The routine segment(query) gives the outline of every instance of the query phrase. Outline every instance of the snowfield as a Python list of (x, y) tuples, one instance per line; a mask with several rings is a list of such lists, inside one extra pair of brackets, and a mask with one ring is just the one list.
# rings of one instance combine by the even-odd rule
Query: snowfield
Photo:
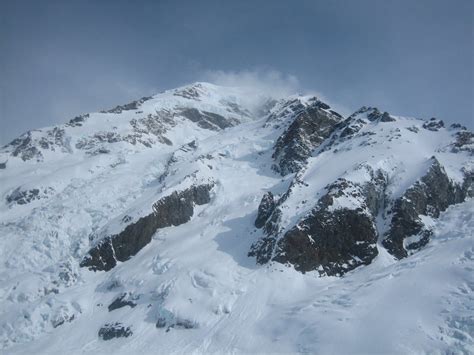
[[(247, 253), (265, 233), (254, 226), (261, 197), (268, 191), (280, 196), (290, 191), (280, 205), (279, 238), (310, 213), (314, 203), (328, 192), (327, 186), (340, 177), (357, 184), (369, 180), (373, 170), (383, 171), (389, 182), (385, 195), (397, 200), (428, 171), (433, 156), (441, 163), (451, 181), (462, 185), (464, 173), (474, 167), (468, 143), (453, 151), (454, 128), (425, 129), (423, 120), (393, 116), (391, 122), (371, 122), (363, 113), (352, 119), (365, 123), (354, 135), (344, 139), (337, 131), (311, 152), (300, 172), (282, 175), (275, 172), (273, 152), (275, 143), (290, 124), (294, 114), (287, 102), (297, 101), (304, 109), (312, 105), (310, 97), (270, 98), (246, 98), (245, 90), (199, 83), (155, 95), (135, 105), (77, 119), (77, 123), (35, 131), (16, 145), (7, 145), (0, 150), (0, 163), (7, 163), (0, 176), (0, 354), (114, 354), (287, 353), (346, 354), (474, 354), (474, 198), (448, 207), (439, 217), (421, 216), (424, 225), (433, 231), (430, 242), (399, 261), (382, 246), (382, 237), (390, 225), (382, 211), (375, 221), (379, 235), (377, 245), (378, 254), (372, 262), (339, 276), (322, 276), (316, 271), (301, 273), (291, 266), (272, 261), (261, 266)], [(153, 211), (154, 202), (193, 186), (211, 183), (210, 203), (195, 205), (189, 222), (159, 229), (140, 251), (108, 271), (92, 271), (79, 265), (89, 251), (108, 236), (117, 234)], [(330, 210), (355, 209), (360, 201), (352, 194), (336, 198)], [(120, 335), (108, 340), (99, 335), (106, 325), (119, 329)], [(407, 245), (419, 240), (417, 235), (405, 240)]]

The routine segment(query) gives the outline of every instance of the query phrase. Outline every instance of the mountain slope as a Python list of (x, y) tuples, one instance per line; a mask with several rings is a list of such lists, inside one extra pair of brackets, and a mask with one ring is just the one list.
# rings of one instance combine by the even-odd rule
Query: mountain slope
[[(442, 121), (397, 117), (366, 106), (346, 119), (320, 101), (309, 96), (247, 98), (245, 90), (197, 83), (95, 114), (81, 116), (64, 125), (27, 133), (1, 149), (1, 193), (0, 255), (4, 261), (0, 273), (0, 338), (2, 347), (12, 353), (28, 353), (38, 348), (50, 353), (78, 352), (201, 352), (426, 352), (451, 348), (469, 352), (473, 348), (472, 213), (473, 134), (457, 125), (445, 129)], [(413, 295), (413, 285), (421, 291)]]

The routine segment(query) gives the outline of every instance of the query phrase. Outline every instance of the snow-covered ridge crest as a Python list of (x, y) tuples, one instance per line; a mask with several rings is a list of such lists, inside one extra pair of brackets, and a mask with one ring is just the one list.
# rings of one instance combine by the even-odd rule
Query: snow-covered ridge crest
[(16, 160), (35, 162), (60, 158), (72, 153), (94, 155), (127, 150), (137, 151), (144, 147), (150, 148), (155, 144), (180, 145), (186, 142), (178, 137), (184, 129), (194, 129), (194, 127), (182, 127), (198, 125), (202, 130), (215, 131), (255, 119), (256, 112), (264, 114), (265, 105), (272, 98), (261, 98), (258, 104), (254, 101), (248, 108), (245, 104), (249, 102), (245, 97), (245, 89), (220, 87), (207, 83), (196, 83), (148, 97), (144, 97), (125, 105), (120, 105), (108, 110), (77, 116), (65, 124), (27, 132), (0, 149), (0, 161), (4, 167), (13, 164), (17, 164)]

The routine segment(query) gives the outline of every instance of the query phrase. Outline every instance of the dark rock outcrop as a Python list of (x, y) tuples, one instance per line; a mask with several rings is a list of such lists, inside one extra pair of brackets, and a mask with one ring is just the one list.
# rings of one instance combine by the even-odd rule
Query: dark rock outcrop
[(337, 117), (340, 117), (338, 118), (343, 119), (343, 116), (337, 112), (333, 110), (330, 110), (328, 111)]
[(204, 111), (200, 111), (194, 108), (185, 108), (180, 111), (181, 115), (193, 122), (197, 123), (201, 128), (212, 130), (219, 130), (234, 126), (240, 123), (235, 119), (227, 119), (220, 115), (210, 112)]
[(86, 119), (90, 117), (90, 115), (89, 114), (85, 114), (83, 115), (77, 116), (70, 120), (66, 125), (67, 126), (74, 127), (78, 127), (82, 126)]
[(388, 112), (384, 112), (382, 115), (382, 117), (380, 119), (381, 122), (391, 122), (396, 121), (393, 117), (388, 114)]
[(110, 113), (119, 114), (123, 112), (124, 111), (135, 110), (139, 108), (143, 103), (153, 98), (151, 97), (142, 97), (141, 99), (133, 101), (133, 102), (123, 105), (119, 105), (115, 107), (112, 109), (104, 111), (101, 111), (101, 113)]
[(50, 187), (40, 189), (36, 188), (25, 190), (23, 190), (19, 187), (9, 194), (6, 198), (7, 203), (12, 204), (14, 203), (20, 205), (24, 205), (29, 203), (33, 201), (48, 197), (48, 194), (52, 193), (55, 190)]
[[(373, 216), (377, 214), (383, 197), (386, 182), (382, 174), (376, 173), (371, 181), (361, 185), (343, 179), (339, 180), (327, 187), (328, 193), (320, 199), (317, 205), (308, 216), (304, 218), (278, 241), (272, 260), (283, 263), (290, 263), (298, 270), (303, 272), (317, 270), (320, 274), (333, 275), (340, 275), (361, 265), (369, 264), (378, 253), (376, 243), (378, 235)], [(336, 206), (338, 198), (346, 199), (351, 198), (357, 202), (356, 207)]]
[[(271, 260), (286, 264), (291, 264), (296, 270), (304, 272), (317, 270), (322, 275), (341, 275), (361, 265), (369, 264), (378, 253), (376, 246), (378, 234), (374, 221), (374, 217), (384, 206), (386, 182), (386, 178), (380, 171), (374, 172), (368, 167), (362, 166), (360, 168), (367, 168), (371, 175), (371, 180), (364, 184), (358, 184), (341, 178), (332, 184), (326, 187), (328, 192), (322, 197), (308, 215), (302, 218), (296, 225), (280, 237), (278, 224), (281, 212), (278, 207), (274, 207), (272, 215), (266, 221), (264, 230), (266, 235), (252, 246), (248, 256), (255, 256), (258, 264), (264, 264)], [(345, 206), (343, 201), (352, 200), (350, 206)]]
[(463, 131), (457, 132), (455, 138), (456, 136), (456, 139), (451, 148), (452, 152), (456, 153), (460, 151), (465, 151), (469, 153), (470, 155), (474, 155), (474, 133), (470, 131), (464, 130)]
[(276, 206), (276, 203), (273, 195), (271, 192), (267, 192), (262, 198), (262, 199), (258, 208), (258, 212), (257, 217), (255, 221), (255, 227), (260, 228), (262, 228), (265, 224), (267, 220), (271, 215)]
[(349, 139), (347, 138), (352, 137), (356, 134), (369, 122), (392, 122), (396, 119), (387, 112), (381, 112), (378, 108), (374, 107), (369, 107), (363, 106), (338, 125), (337, 127), (340, 131), (335, 138), (339, 139), (340, 138)]
[(32, 136), (32, 131), (26, 133), (15, 139), (8, 144), (4, 147), (11, 153), (11, 156), (20, 158), (24, 161), (32, 160), (34, 159), (39, 162), (43, 160), (43, 155), (40, 150), (35, 146), (35, 142)]
[(263, 265), (271, 261), (272, 259), (277, 239), (275, 235), (266, 235), (251, 245), (248, 255), (250, 257), (256, 257), (256, 263)]
[[(339, 143), (349, 140), (357, 136), (368, 136), (375, 135), (375, 133), (370, 131), (361, 131), (366, 126), (372, 122), (375, 123), (395, 122), (397, 120), (387, 112), (381, 112), (377, 107), (368, 107), (364, 106), (344, 120), (339, 122), (335, 127), (335, 129), (329, 140), (324, 144), (323, 151), (326, 151), (332, 148)], [(370, 138), (360, 144), (363, 145), (370, 145), (375, 143)]]
[[(392, 255), (398, 258), (402, 258), (408, 255), (407, 249), (417, 249), (427, 244), (429, 240), (431, 233), (425, 226), (420, 216), (425, 215), (435, 218), (439, 217), (440, 212), (446, 210), (450, 205), (463, 202), (468, 194), (472, 182), (467, 175), (464, 185), (460, 186), (452, 182), (447, 175), (444, 169), (436, 158), (432, 157), (432, 162), (428, 171), (424, 176), (405, 192), (403, 196), (396, 200), (393, 207), (393, 216), (391, 220), (390, 228), (386, 235), (382, 243)], [(414, 243), (406, 244), (406, 238), (418, 235), (419, 237)]]
[(331, 138), (327, 145), (327, 149), (337, 142), (349, 139), (357, 134), (369, 121), (368, 119), (364, 118), (364, 113), (366, 117), (367, 116), (372, 114), (372, 119), (377, 119), (379, 113), (378, 109), (369, 107), (363, 106), (347, 118), (336, 125), (334, 134)]
[(466, 130), (468, 129), (464, 126), (458, 123), (454, 123), (450, 125), (451, 130), (452, 129), (457, 129)]
[(176, 318), (167, 319), (166, 317), (159, 317), (155, 325), (157, 329), (158, 328), (166, 328), (167, 333), (171, 329), (191, 329), (198, 328), (198, 324), (188, 319)]
[(95, 271), (99, 270), (103, 270), (107, 271), (115, 267), (118, 261), (125, 261), (134, 255), (150, 242), (153, 235), (158, 229), (171, 226), (176, 226), (188, 222), (194, 213), (194, 204), (201, 205), (210, 203), (210, 191), (214, 185), (210, 184), (204, 184), (191, 187), (181, 192), (174, 192), (170, 195), (162, 198), (153, 205), (153, 213), (143, 217), (137, 221), (126, 226), (124, 230), (116, 235), (108, 236), (100, 241), (98, 244), (89, 251), (87, 256), (81, 262), (80, 266), (85, 267)]
[(135, 301), (139, 298), (136, 296), (134, 296), (128, 293), (123, 293), (112, 302), (108, 307), (108, 311), (110, 312), (117, 309), (127, 306), (134, 308), (137, 304)]
[(68, 315), (62, 315), (64, 316), (52, 319), (51, 324), (54, 327), (52, 328), (56, 328), (66, 323), (67, 322), (72, 322), (75, 318), (75, 316), (73, 315), (69, 317)]
[(176, 123), (171, 113), (164, 110), (162, 111), (158, 111), (154, 114), (148, 114), (147, 117), (137, 119), (133, 119), (129, 122), (133, 129), (133, 132), (125, 136), (124, 140), (134, 145), (140, 143), (148, 147), (149, 147), (154, 143), (153, 140), (146, 137), (152, 136), (156, 137), (158, 142), (163, 144), (172, 145), (172, 142), (164, 135), (168, 130), (169, 128), (174, 127)]
[(56, 328), (66, 323), (73, 322), (76, 318), (81, 312), (81, 310), (75, 307), (68, 303), (66, 303), (53, 310), (50, 319), (52, 327)]
[(366, 123), (367, 122), (362, 119), (358, 119), (354, 120), (345, 119), (343, 127), (338, 135), (338, 138), (346, 138), (354, 136), (355, 134), (359, 132)]
[(88, 137), (84, 137), (77, 141), (75, 148), (85, 150), (91, 155), (101, 154), (107, 151), (108, 152), (104, 145), (109, 144), (115, 143), (123, 141), (123, 139), (121, 135), (115, 132), (97, 132), (92, 136)]
[(6, 197), (7, 202), (9, 203), (13, 203), (13, 202), (19, 205), (23, 205), (28, 203), (32, 201), (33, 200), (39, 199), (39, 196), (40, 190), (35, 188), (35, 189), (28, 190), (24, 191), (20, 190), (20, 188), (17, 188), (10, 194)]
[(177, 319), (175, 324), (173, 324), (170, 326), (171, 328), (190, 329), (197, 328), (198, 326), (195, 322), (185, 319)]
[(293, 121), (283, 134), (279, 137), (275, 145), (272, 157), (276, 162), (274, 169), (282, 175), (297, 172), (304, 164), (311, 154), (313, 150), (319, 146), (334, 130), (341, 118), (323, 109), (317, 100), (313, 105), (307, 107), (303, 107), (301, 111), (297, 113)]
[(380, 112), (377, 108), (373, 108), (369, 107), (366, 112), (367, 112), (367, 118), (372, 122), (376, 121), (385, 122), (392, 122), (396, 120), (393, 117), (392, 118), (388, 112)]
[(47, 131), (45, 136), (41, 137), (38, 142), (41, 149), (55, 151), (58, 149), (63, 152), (72, 152), (66, 137), (66, 133), (64, 129), (58, 127), (54, 127), (53, 129)]
[(9, 153), (14, 157), (18, 157), (25, 161), (36, 159), (37, 162), (42, 162), (44, 158), (42, 150), (59, 151), (66, 153), (71, 153), (71, 149), (68, 138), (66, 137), (65, 130), (59, 127), (53, 127), (55, 128), (45, 131), (30, 131), (15, 139), (4, 147), (5, 151)]
[(424, 123), (422, 127), (425, 129), (432, 131), (438, 131), (439, 129), (444, 127), (444, 122), (435, 118), (431, 118), (430, 120)]
[(274, 112), (271, 112), (268, 116), (267, 120), (267, 124), (273, 122), (278, 122), (284, 119), (288, 116), (295, 117), (305, 109), (305, 105), (301, 101), (297, 99), (293, 99), (291, 100), (287, 100), (279, 103), (275, 103), (273, 108), (277, 107)]
[(128, 337), (134, 334), (133, 333), (130, 327), (125, 327), (122, 323), (116, 322), (114, 323), (108, 323), (101, 327), (98, 333), (98, 336), (104, 340), (110, 340), (114, 338), (127, 337)]
[(167, 325), (167, 319), (164, 317), (159, 317), (155, 325), (157, 329), (158, 328), (165, 328)]
[(333, 275), (340, 275), (363, 264), (368, 265), (378, 253), (376, 246), (377, 232), (372, 217), (360, 210), (342, 209), (331, 212), (322, 209), (315, 212), (289, 231), (279, 240), (273, 260), (282, 263), (290, 263), (296, 270), (304, 272), (318, 270), (320, 274)]
[(325, 110), (329, 110), (330, 108), (331, 107), (327, 104), (319, 100), (315, 97), (314, 97), (309, 100), (313, 102), (314, 102), (314, 107), (316, 107)]

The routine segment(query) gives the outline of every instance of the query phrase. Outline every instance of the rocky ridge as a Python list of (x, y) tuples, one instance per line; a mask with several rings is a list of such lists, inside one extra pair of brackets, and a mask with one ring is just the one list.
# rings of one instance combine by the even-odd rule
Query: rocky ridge
[[(150, 242), (152, 237), (158, 229), (171, 226), (176, 226), (188, 222), (193, 215), (195, 205), (202, 205), (210, 202), (210, 191), (214, 185), (211, 184), (194, 186), (179, 192), (175, 191), (170, 195), (162, 198), (152, 205), (153, 213), (140, 218), (135, 222), (128, 224), (123, 231), (117, 234), (100, 238), (98, 244), (89, 251), (87, 256), (81, 261), (80, 266), (87, 267), (94, 271), (101, 270), (108, 271), (117, 265), (118, 261), (124, 262), (139, 252), (145, 246)], [(129, 222), (126, 215), (122, 220)]]
[[(277, 198), (270, 191), (264, 195), (258, 209), (255, 226), (263, 229), (264, 236), (252, 245), (249, 256), (255, 256), (258, 263), (263, 264), (274, 261), (290, 265), (303, 272), (318, 270), (320, 275), (341, 275), (361, 265), (370, 263), (377, 255), (377, 241), (381, 240), (387, 251), (397, 258), (402, 258), (427, 244), (432, 233), (421, 220), (426, 217), (435, 218), (450, 205), (463, 202), (467, 198), (472, 196), (472, 168), (462, 168), (462, 181), (456, 182), (451, 180), (438, 160), (434, 156), (428, 161), (429, 171), (400, 197), (391, 196), (390, 191), (393, 178), (393, 166), (374, 170), (370, 164), (364, 162), (344, 174), (356, 175), (356, 182), (339, 175), (335, 181), (324, 187), (325, 193), (312, 205), (306, 194), (298, 196), (296, 204), (314, 206), (304, 209), (308, 211), (288, 226), (282, 226), (282, 215), (287, 201), (297, 189), (307, 190), (310, 182), (305, 179), (307, 164), (296, 158), (295, 175), (287, 191)], [(360, 141), (359, 146), (380, 145), (376, 131), (367, 127), (392, 124), (391, 134), (385, 136), (389, 142), (396, 141), (402, 137), (401, 127), (396, 127), (397, 119), (386, 112), (382, 113), (376, 108), (363, 107), (347, 118), (334, 124), (323, 145), (316, 145), (306, 152), (306, 159), (312, 156), (315, 161), (320, 154), (346, 152), (356, 149), (351, 141)], [(421, 128), (434, 132), (445, 127), (441, 120), (431, 119), (420, 123)], [(471, 144), (468, 131), (462, 130), (453, 134), (456, 139), (453, 145), (461, 146), (460, 139), (464, 142), (462, 146)], [(288, 136), (288, 130), (276, 140), (275, 151), (279, 151), (281, 140)], [(357, 171), (366, 170), (362, 182)], [(406, 127), (415, 133), (420, 132), (418, 128)], [(455, 130), (463, 127), (450, 127)], [(384, 223), (377, 222), (378, 218)]]

